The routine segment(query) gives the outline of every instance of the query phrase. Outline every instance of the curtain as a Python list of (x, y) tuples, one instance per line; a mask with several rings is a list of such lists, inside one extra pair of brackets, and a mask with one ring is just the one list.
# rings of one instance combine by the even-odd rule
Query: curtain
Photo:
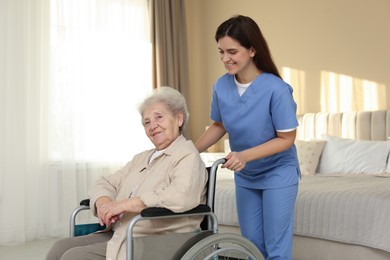
[[(69, 0), (0, 0), (0, 32), (2, 36), (0, 45), (0, 245), (20, 244), (32, 239), (68, 235), (69, 216), (80, 200), (87, 197), (87, 190), (100, 175), (113, 173), (131, 159), (134, 154), (152, 147), (143, 130), (137, 109), (138, 103), (152, 90), (152, 59), (147, 0), (91, 0), (87, 1)], [(91, 216), (84, 216), (80, 221), (87, 221)]]
[(46, 105), (44, 101), (48, 83), (45, 71), (48, 67), (47, 51), (48, 47), (48, 33), (43, 30), (48, 24), (48, 8), (47, 1), (43, 0), (26, 1), (20, 0), (1, 0), (0, 5), (0, 34), (2, 38), (0, 42), (0, 105), (1, 109), (0, 134), (0, 244), (11, 244), (23, 242), (45, 232), (45, 217), (47, 197), (41, 196), (47, 193), (46, 149), (41, 149), (47, 145), (45, 134), (46, 123), (44, 110)]
[[(151, 21), (151, 36), (153, 47), (153, 81), (154, 87), (165, 86), (170, 86), (180, 91), (186, 99), (188, 108), (190, 105), (190, 99), (189, 80), (187, 46), (187, 40), (185, 8), (184, 0), (149, 0), (149, 5)], [(188, 127), (184, 134), (191, 137), (190, 130)]]

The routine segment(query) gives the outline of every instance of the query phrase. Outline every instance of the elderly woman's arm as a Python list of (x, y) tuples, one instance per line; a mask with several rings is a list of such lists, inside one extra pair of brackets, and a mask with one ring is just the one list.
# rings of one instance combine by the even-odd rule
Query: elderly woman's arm
[(99, 217), (101, 210), (98, 209), (105, 204), (112, 201), (116, 198), (118, 190), (119, 190), (123, 182), (126, 177), (129, 167), (131, 167), (131, 161), (124, 167), (118, 171), (114, 174), (109, 176), (102, 176), (96, 181), (95, 185), (90, 188), (89, 193), (90, 200), (91, 210), (94, 215)]
[(183, 212), (191, 209), (203, 202), (205, 192), (205, 188), (207, 180), (207, 174), (205, 166), (201, 160), (199, 155), (196, 151), (195, 153), (189, 153), (179, 160), (172, 170), (169, 175), (171, 182), (168, 186), (157, 190), (152, 190), (141, 195), (140, 198), (144, 204), (150, 207), (162, 207), (167, 208), (175, 212)]
[(105, 224), (107, 226), (119, 220), (122, 213), (129, 212), (135, 213), (137, 214), (141, 212), (146, 206), (140, 199), (139, 197), (134, 197), (126, 199), (119, 201), (113, 201), (107, 197), (101, 197), (96, 200), (96, 205), (98, 216), (99, 221), (101, 225)]

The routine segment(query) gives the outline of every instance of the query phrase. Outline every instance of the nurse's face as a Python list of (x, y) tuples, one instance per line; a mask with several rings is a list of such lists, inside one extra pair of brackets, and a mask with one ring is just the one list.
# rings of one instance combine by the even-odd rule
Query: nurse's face
[(228, 36), (224, 36), (218, 40), (218, 47), (220, 54), (220, 58), (222, 62), (223, 62), (228, 73), (233, 75), (241, 73), (245, 73), (245, 69), (246, 70), (254, 64), (251, 58), (255, 55), (255, 51), (252, 49), (248, 49), (242, 46), (239, 42), (232, 38)]

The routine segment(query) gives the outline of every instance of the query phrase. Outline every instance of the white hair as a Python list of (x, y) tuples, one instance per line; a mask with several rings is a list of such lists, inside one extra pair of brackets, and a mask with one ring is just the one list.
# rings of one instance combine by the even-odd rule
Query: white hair
[(139, 111), (142, 117), (144, 112), (147, 107), (153, 104), (160, 102), (165, 104), (170, 112), (175, 116), (181, 112), (183, 115), (183, 123), (179, 130), (182, 134), (188, 122), (189, 113), (188, 113), (186, 101), (183, 95), (177, 90), (171, 87), (163, 86), (158, 88), (139, 105)]

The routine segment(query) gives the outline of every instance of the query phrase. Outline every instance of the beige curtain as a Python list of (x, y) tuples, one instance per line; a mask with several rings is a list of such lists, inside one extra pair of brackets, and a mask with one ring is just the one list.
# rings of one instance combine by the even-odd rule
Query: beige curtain
[[(153, 84), (155, 88), (162, 86), (170, 86), (180, 91), (186, 99), (188, 107), (190, 107), (188, 68), (187, 43), (186, 34), (186, 21), (184, 0), (149, 0), (149, 5), (151, 21), (151, 36), (153, 52)], [(189, 127), (184, 135), (189, 136)]]

